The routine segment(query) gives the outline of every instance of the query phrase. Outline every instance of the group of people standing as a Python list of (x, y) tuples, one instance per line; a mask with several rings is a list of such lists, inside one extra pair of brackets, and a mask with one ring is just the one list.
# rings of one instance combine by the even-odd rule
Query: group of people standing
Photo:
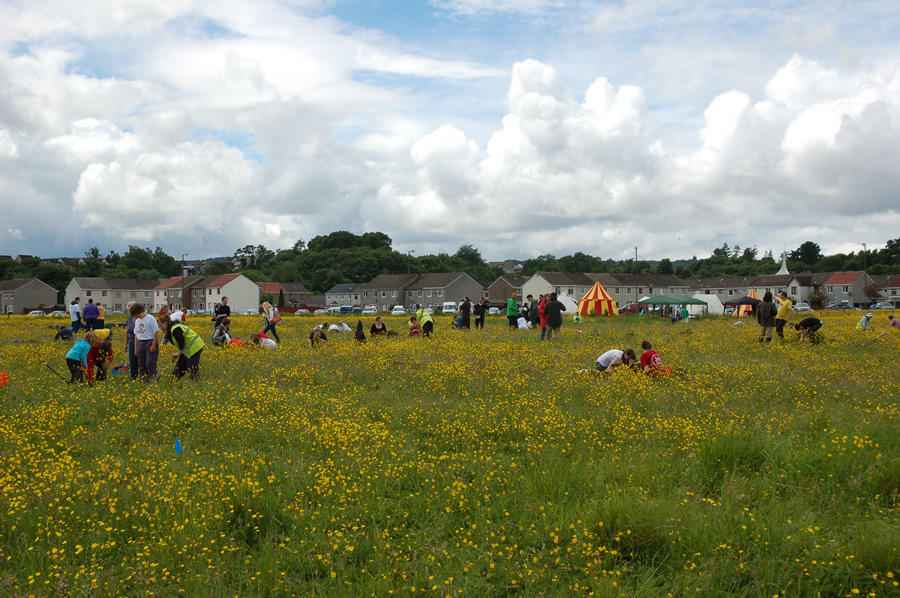
[(514, 295), (507, 300), (507, 307), (506, 314), (509, 321), (509, 328), (535, 328), (540, 327), (541, 331), (540, 340), (552, 340), (554, 333), (560, 339), (563, 320), (562, 312), (566, 311), (565, 305), (559, 300), (555, 291), (545, 295), (541, 293), (536, 301), (531, 294), (527, 295), (526, 300), (520, 307), (517, 303)]
[(82, 312), (80, 304), (82, 298), (76, 297), (68, 307), (68, 311), (71, 321), (71, 331), (73, 334), (82, 329), (89, 331), (92, 330), (105, 328), (106, 309), (101, 305), (94, 303), (93, 298), (89, 298), (87, 304)]

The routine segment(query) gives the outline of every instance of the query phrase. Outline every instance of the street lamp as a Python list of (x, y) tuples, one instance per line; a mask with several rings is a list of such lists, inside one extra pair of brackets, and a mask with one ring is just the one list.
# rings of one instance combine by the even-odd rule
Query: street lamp
[(185, 301), (184, 293), (185, 271), (185, 259), (188, 254), (184, 253), (182, 256), (182, 266), (181, 289), (181, 309), (186, 311), (184, 307), (184, 299)]

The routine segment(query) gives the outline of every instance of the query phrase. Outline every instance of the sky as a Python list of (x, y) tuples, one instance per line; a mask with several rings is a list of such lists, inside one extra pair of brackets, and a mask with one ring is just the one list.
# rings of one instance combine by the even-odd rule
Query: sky
[(396, 250), (414, 255), (450, 253), (472, 244), (486, 261), (582, 253), (615, 260), (705, 257), (724, 244), (779, 253), (813, 240), (828, 254), (877, 249), (900, 234), (900, 11), (888, 0), (616, 0), (332, 0), (0, 0), (0, 234), (0, 254), (76, 258), (92, 247), (123, 252), (132, 244), (194, 259), (231, 254), (249, 244), (278, 250), (338, 230), (387, 233)]

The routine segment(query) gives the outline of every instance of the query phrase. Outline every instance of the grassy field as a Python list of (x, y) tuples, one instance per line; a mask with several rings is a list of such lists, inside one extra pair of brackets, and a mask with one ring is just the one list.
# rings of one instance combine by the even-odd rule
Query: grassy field
[[(485, 331), (456, 332), (439, 319), (435, 339), (388, 338), (359, 345), (348, 335), (331, 335), (329, 347), (313, 350), (306, 343), (313, 317), (289, 317), (279, 331), (284, 343), (276, 352), (206, 348), (202, 361), (202, 380), (138, 384), (119, 374), (93, 388), (67, 386), (42, 365), (44, 361), (63, 371), (68, 343), (54, 343), (47, 319), (16, 317), (0, 321), (0, 370), (10, 376), (0, 393), (0, 595), (400, 596), (883, 596), (900, 594), (900, 522), (897, 509), (900, 484), (900, 330), (882, 337), (855, 331), (857, 314), (823, 314), (825, 342), (756, 344), (756, 326), (735, 327), (728, 317), (675, 325), (639, 316), (565, 323), (561, 341), (540, 343), (536, 331), (507, 331), (505, 318), (490, 318)], [(638, 347), (643, 339), (651, 340), (666, 364), (685, 369), (685, 375), (661, 381), (622, 371), (610, 376), (577, 373), (609, 348)], [(260, 318), (240, 316), (232, 329), (243, 339), (260, 325)], [(211, 322), (192, 322), (208, 341)], [(406, 326), (403, 317), (388, 318), (391, 329)], [(165, 347), (159, 364), (168, 365), (171, 349)]]

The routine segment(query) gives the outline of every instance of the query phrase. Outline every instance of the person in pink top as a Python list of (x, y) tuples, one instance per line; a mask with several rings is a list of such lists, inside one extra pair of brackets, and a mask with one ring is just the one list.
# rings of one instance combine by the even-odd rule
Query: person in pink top
[(540, 340), (545, 340), (546, 334), (547, 321), (547, 317), (544, 311), (544, 307), (546, 303), (546, 298), (542, 293), (539, 297), (538, 314), (539, 312), (540, 321), (541, 335)]

